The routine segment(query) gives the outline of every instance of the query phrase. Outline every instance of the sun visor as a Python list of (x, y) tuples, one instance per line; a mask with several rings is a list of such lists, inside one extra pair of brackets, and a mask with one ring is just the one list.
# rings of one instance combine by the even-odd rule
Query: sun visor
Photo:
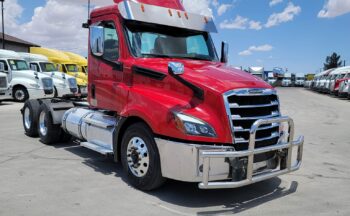
[(122, 17), (127, 20), (132, 20), (169, 26), (174, 27), (182, 28), (199, 31), (212, 32), (218, 32), (214, 22), (212, 17), (204, 16), (196, 14), (186, 12), (181, 10), (177, 10), (170, 8), (156, 6), (148, 4), (140, 3), (133, 1), (124, 0), (124, 1), (119, 2), (118, 7)]

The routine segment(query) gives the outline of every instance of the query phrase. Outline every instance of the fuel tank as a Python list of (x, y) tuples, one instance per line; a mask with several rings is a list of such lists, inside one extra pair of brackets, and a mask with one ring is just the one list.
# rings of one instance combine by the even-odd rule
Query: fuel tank
[(113, 139), (114, 135), (115, 127), (117, 121), (115, 117), (107, 115), (100, 111), (91, 110), (87, 108), (73, 108), (65, 112), (62, 122), (62, 127), (66, 132), (79, 139), (87, 142), (94, 145), (99, 146), (103, 148), (113, 150)]

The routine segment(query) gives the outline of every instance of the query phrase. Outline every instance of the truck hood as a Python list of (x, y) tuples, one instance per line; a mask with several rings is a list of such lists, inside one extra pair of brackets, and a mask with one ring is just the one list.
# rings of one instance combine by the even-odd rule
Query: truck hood
[(148, 58), (139, 60), (136, 65), (140, 67), (145, 68), (166, 74), (169, 76), (168, 71), (168, 62), (179, 62), (184, 64), (185, 68), (185, 73), (181, 76), (185, 79), (202, 88), (210, 89), (221, 94), (230, 90), (244, 88), (272, 88), (270, 85), (261, 79), (250, 74), (246, 72), (229, 67), (224, 64), (219, 62), (201, 61), (194, 60), (166, 59), (154, 59)]

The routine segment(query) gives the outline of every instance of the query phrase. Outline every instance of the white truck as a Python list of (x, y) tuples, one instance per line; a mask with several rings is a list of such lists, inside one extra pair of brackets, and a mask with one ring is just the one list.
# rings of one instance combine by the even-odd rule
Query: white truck
[(12, 88), (7, 92), (7, 96), (12, 96), (13, 99), (18, 102), (23, 102), (30, 98), (30, 99), (47, 98), (52, 98), (54, 95), (54, 91), (53, 80), (50, 76), (30, 70), (30, 69), (26, 61), (17, 53), (13, 51), (5, 50), (0, 50), (0, 63), (4, 63), (4, 67), (2, 71), (0, 71), (7, 74), (7, 78)]
[(28, 62), (31, 69), (38, 72), (43, 73), (52, 77), (54, 84), (54, 95), (55, 97), (66, 98), (70, 98), (78, 96), (78, 88), (76, 78), (67, 74), (58, 71), (56, 66), (53, 63), (49, 62), (48, 58), (45, 56), (36, 54), (24, 53), (19, 53), (21, 57), (27, 61)]
[(274, 75), (274, 73), (268, 73), (268, 80), (267, 80), (269, 84), (273, 86), (276, 82), (277, 80), (277, 79)]
[(2, 63), (0, 63), (0, 103), (2, 103), (3, 100), (11, 99), (11, 97), (8, 93), (10, 86), (8, 82), (7, 74), (1, 71), (5, 71), (4, 70), (5, 65)]
[(290, 87), (292, 84), (292, 79), (291, 81), (292, 75), (291, 73), (285, 73), (283, 78), (282, 81), (282, 86), (285, 87)]
[(305, 75), (302, 73), (297, 73), (295, 79), (295, 86), (303, 87), (305, 82)]
[(249, 67), (249, 73), (253, 75), (262, 79), (264, 79), (264, 67)]

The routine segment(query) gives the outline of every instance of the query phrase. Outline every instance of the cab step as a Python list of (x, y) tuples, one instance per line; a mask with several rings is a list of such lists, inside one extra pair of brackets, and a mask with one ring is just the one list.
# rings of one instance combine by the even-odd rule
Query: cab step
[(103, 146), (88, 142), (81, 142), (80, 145), (84, 147), (99, 153), (103, 155), (111, 155), (113, 154), (113, 150), (105, 147)]

